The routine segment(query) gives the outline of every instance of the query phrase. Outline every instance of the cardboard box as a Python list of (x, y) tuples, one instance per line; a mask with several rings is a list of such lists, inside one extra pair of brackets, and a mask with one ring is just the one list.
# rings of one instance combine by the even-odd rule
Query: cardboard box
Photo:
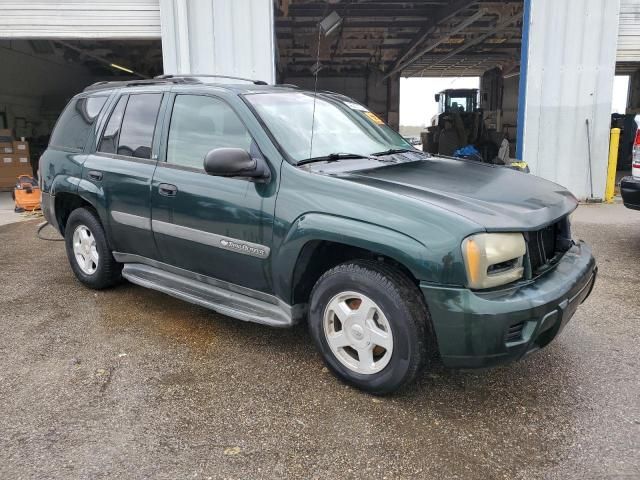
[(13, 143), (11, 142), (0, 142), (0, 155), (11, 154), (13, 153)]
[(9, 143), (11, 143), (14, 139), (13, 131), (10, 129), (0, 129), (0, 142)]
[(29, 154), (29, 146), (28, 142), (24, 141), (19, 141), (15, 140), (17, 141), (13, 141), (13, 153), (18, 154), (26, 155), (28, 158)]
[(16, 171), (16, 175), (21, 174), (32, 174), (32, 169), (29, 158), (23, 155), (17, 154), (0, 154), (0, 172), (6, 175), (9, 170)]
[(18, 170), (17, 163), (15, 163), (12, 155), (0, 155), (0, 187), (6, 189), (10, 187), (16, 183), (17, 179), (17, 172)]
[(22, 153), (14, 152), (12, 155), (14, 165), (18, 165), (22, 171), (21, 173), (27, 173), (31, 175), (32, 173), (31, 171), (32, 169), (29, 156)]
[(7, 189), (11, 189), (17, 183), (17, 178), (21, 175), (32, 175), (32, 169), (29, 160), (29, 158), (19, 154), (13, 154), (9, 155), (5, 154), (0, 154), (0, 188)]

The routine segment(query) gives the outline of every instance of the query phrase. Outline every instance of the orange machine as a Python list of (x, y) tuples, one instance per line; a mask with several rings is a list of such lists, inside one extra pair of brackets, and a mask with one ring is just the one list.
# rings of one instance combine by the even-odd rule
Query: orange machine
[(34, 178), (27, 175), (20, 175), (17, 182), (13, 193), (13, 197), (15, 202), (15, 212), (33, 211), (41, 208), (41, 192), (36, 180)]

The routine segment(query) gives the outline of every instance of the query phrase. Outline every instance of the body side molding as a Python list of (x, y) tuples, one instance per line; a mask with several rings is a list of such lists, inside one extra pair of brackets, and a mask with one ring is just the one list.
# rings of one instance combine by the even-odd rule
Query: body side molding
[(205, 231), (179, 225), (156, 220), (152, 220), (151, 223), (154, 233), (158, 233), (183, 239), (238, 253), (252, 256), (260, 258), (267, 258), (270, 253), (270, 248), (266, 246)]
[(114, 221), (120, 224), (137, 228), (145, 230), (151, 230), (151, 222), (150, 218), (131, 214), (123, 212), (112, 210), (111, 212), (111, 216)]

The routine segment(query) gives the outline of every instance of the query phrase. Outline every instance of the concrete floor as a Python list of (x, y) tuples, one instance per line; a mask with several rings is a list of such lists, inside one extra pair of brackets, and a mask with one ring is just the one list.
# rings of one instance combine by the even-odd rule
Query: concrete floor
[(574, 216), (574, 235), (591, 243), (600, 265), (599, 279), (592, 294), (554, 344), (521, 362), (487, 371), (452, 371), (439, 367), (424, 373), (415, 386), (389, 398), (375, 398), (343, 385), (324, 368), (304, 325), (288, 330), (277, 330), (233, 320), (129, 283), (108, 291), (94, 292), (79, 285), (68, 267), (62, 242), (45, 242), (35, 238), (36, 221), (0, 226), (0, 415), (0, 478), (296, 478), (623, 479), (640, 478), (640, 347), (638, 297), (640, 270), (640, 214), (617, 205), (581, 206)]
[(0, 225), (4, 225), (28, 219), (27, 216), (22, 215), (14, 212), (15, 205), (12, 197), (10, 192), (0, 192)]

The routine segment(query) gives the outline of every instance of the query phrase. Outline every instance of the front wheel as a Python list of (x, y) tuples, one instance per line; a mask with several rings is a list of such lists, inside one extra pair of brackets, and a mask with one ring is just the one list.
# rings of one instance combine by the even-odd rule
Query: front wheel
[(429, 320), (427, 310), (419, 291), (406, 275), (391, 266), (371, 261), (359, 261), (342, 264), (326, 272), (314, 286), (310, 299), (309, 325), (311, 333), (328, 366), (341, 379), (363, 390), (376, 394), (391, 393), (414, 380), (427, 358), (426, 324)]

